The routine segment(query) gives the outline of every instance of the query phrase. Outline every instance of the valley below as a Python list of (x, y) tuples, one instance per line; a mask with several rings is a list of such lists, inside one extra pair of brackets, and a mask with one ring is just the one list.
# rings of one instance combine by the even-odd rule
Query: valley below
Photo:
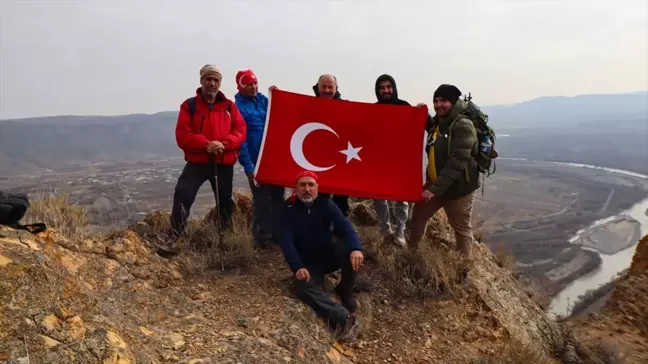
[[(641, 234), (640, 221), (626, 214), (628, 210), (648, 197), (648, 180), (638, 175), (620, 173), (598, 168), (589, 168), (567, 164), (521, 160), (503, 160), (497, 174), (486, 180), (484, 195), (478, 199), (476, 218), (483, 219), (482, 234), (492, 250), (507, 249), (512, 252), (519, 267), (541, 282), (552, 298), (577, 278), (597, 270), (606, 259), (614, 254), (632, 250)], [(571, 302), (562, 302), (559, 313), (565, 315), (578, 297), (569, 297)], [(628, 266), (619, 266), (619, 272)]]

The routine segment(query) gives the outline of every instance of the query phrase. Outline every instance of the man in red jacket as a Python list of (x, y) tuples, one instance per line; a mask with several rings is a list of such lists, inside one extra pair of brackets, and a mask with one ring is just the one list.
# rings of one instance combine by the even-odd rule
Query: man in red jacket
[(217, 198), (221, 227), (230, 228), (233, 205), (232, 195), (234, 164), (238, 161), (240, 145), (246, 140), (246, 125), (234, 102), (230, 100), (219, 90), (222, 78), (220, 70), (215, 65), (205, 65), (200, 71), (200, 79), (201, 87), (196, 90), (196, 97), (185, 100), (181, 105), (176, 128), (176, 138), (178, 146), (183, 150), (187, 162), (178, 180), (175, 190), (171, 218), (172, 235), (179, 236), (184, 232), (187, 218), (198, 191), (204, 182), (208, 179)]

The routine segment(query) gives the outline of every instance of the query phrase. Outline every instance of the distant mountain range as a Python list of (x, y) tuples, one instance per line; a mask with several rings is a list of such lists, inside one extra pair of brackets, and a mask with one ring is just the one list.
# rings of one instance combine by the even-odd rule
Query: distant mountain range
[[(177, 115), (177, 110), (153, 114), (136, 114), (117, 116), (59, 116), (4, 120), (0, 120), (0, 175), (18, 173), (37, 168), (57, 168), (74, 165), (98, 162), (116, 162), (156, 157), (178, 157), (182, 155), (176, 144), (174, 133)], [(587, 95), (572, 97), (544, 97), (508, 106), (483, 106), (483, 110), (489, 114), (490, 121), (499, 133), (513, 133), (523, 138), (516, 141), (522, 149), (504, 145), (504, 149), (515, 155), (532, 150), (547, 148), (547, 139), (543, 138), (543, 144), (534, 148), (523, 148), (527, 138), (538, 140), (538, 133), (551, 134), (567, 134), (576, 139), (581, 139), (579, 133), (603, 135), (611, 130), (628, 130), (621, 138), (632, 138), (621, 141), (627, 148), (629, 140), (641, 152), (643, 138), (644, 146), (648, 121), (648, 91), (631, 93), (603, 95)], [(572, 150), (570, 155), (586, 154), (590, 143), (584, 141), (585, 145)]]
[(489, 119), (497, 128), (570, 128), (585, 125), (597, 125), (602, 122), (630, 122), (637, 126), (645, 128), (648, 118), (648, 91), (614, 94), (602, 94), (582, 95), (571, 97), (560, 96), (542, 97), (512, 105), (483, 106), (483, 110), (489, 115)]

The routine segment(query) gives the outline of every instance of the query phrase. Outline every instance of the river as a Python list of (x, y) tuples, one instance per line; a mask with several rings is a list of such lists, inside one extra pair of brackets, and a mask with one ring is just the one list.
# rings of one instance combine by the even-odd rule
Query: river
[[(554, 297), (550, 306), (549, 312), (554, 315), (558, 315), (567, 316), (571, 311), (571, 307), (577, 301), (579, 296), (590, 290), (596, 289), (602, 285), (616, 278), (618, 274), (630, 266), (636, 247), (636, 244), (631, 247), (611, 255), (604, 254), (599, 252), (602, 262), (598, 268), (591, 272), (573, 281)], [(631, 208), (617, 215), (597, 221), (588, 227), (577, 232), (575, 236), (570, 239), (570, 242), (576, 241), (578, 237), (594, 227), (605, 223), (622, 215), (628, 215), (640, 223), (641, 236), (648, 234), (648, 217), (646, 214), (648, 207), (648, 197), (632, 206)], [(648, 180), (648, 176), (630, 171), (587, 165), (571, 163), (551, 162), (562, 165), (603, 170), (613, 173), (623, 174)]]

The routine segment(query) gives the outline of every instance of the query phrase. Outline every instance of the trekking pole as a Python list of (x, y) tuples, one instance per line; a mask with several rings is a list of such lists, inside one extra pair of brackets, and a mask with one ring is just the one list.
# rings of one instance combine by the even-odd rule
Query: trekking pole
[(218, 248), (220, 257), (221, 265), (221, 270), (224, 271), (224, 261), (223, 257), (224, 253), (223, 246), (223, 236), (221, 220), (220, 205), (220, 200), (218, 174), (218, 167), (217, 162), (215, 157), (213, 161), (214, 169), (214, 184), (216, 203), (216, 209), (215, 207), (216, 214), (216, 218), (218, 233)]

